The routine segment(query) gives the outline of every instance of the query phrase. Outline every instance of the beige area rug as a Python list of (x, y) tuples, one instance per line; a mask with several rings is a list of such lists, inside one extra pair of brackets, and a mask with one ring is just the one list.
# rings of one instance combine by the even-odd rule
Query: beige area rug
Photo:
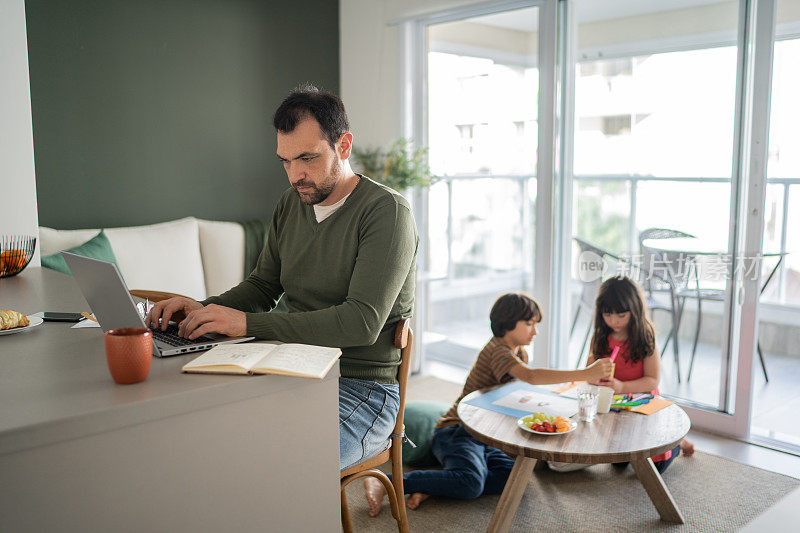
[[(683, 526), (660, 522), (659, 515), (630, 467), (620, 470), (609, 465), (594, 465), (582, 471), (560, 474), (548, 470), (535, 473), (528, 485), (510, 531), (652, 531), (736, 531), (800, 485), (800, 480), (763, 470), (709, 454), (697, 452), (694, 457), (678, 457), (665, 473), (663, 477), (686, 521)], [(416, 510), (408, 512), (411, 532), (465, 532), (486, 530), (500, 496), (486, 496), (470, 501), (430, 498)], [(386, 501), (379, 517), (370, 518), (367, 513), (368, 508), (360, 481), (356, 480), (347, 489), (350, 511), (355, 531), (385, 532), (398, 531)], [(461, 386), (428, 377), (414, 377), (409, 382), (408, 395), (410, 400), (431, 399), (451, 402), (460, 392)]]

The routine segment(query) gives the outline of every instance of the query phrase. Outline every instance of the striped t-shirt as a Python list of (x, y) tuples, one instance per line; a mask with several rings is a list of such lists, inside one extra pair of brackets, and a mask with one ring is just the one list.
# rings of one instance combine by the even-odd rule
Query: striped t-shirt
[(457, 413), (458, 404), (465, 396), (474, 391), (483, 388), (508, 382), (515, 378), (507, 373), (517, 364), (527, 364), (528, 356), (524, 349), (520, 348), (517, 355), (497, 337), (493, 337), (480, 352), (467, 378), (463, 389), (460, 395), (448, 412), (443, 415), (436, 424), (437, 428), (445, 427), (460, 422)]

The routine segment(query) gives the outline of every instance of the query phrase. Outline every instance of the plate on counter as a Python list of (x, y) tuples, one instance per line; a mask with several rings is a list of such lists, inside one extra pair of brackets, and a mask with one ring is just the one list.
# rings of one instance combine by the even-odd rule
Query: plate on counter
[(8, 335), (28, 331), (35, 327), (41, 325), (43, 322), (43, 318), (34, 316), (29, 316), (28, 318), (30, 322), (28, 326), (13, 328), (12, 329), (0, 330), (0, 335)]

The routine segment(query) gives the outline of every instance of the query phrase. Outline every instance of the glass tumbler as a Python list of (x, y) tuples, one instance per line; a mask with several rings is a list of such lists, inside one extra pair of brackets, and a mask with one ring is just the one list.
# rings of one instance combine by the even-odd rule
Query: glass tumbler
[(598, 403), (598, 394), (594, 391), (580, 391), (578, 397), (579, 417), (581, 421), (590, 422), (594, 420), (596, 416)]

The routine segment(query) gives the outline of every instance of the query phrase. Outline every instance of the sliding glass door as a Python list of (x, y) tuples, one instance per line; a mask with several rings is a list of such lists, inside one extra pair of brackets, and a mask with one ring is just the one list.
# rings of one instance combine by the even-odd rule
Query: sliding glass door
[[(574, 120), (566, 142), (573, 142), (572, 225), (568, 234), (572, 242), (571, 320), (569, 350), (554, 357), (558, 365), (569, 368), (586, 360), (585, 336), (590, 320), (588, 310), (598, 287), (579, 275), (587, 249), (603, 260), (605, 277), (622, 273), (636, 279), (644, 290), (656, 329), (662, 369), (660, 390), (686, 407), (694, 426), (746, 437), (752, 412), (750, 402), (766, 379), (754, 336), (758, 314), (755, 302), (778, 260), (786, 256), (786, 230), (781, 243), (774, 240), (778, 187), (790, 188), (786, 175), (767, 188), (767, 212), (763, 215), (763, 166), (769, 94), (764, 93), (770, 77), (773, 5), (768, 2), (707, 2), (699, 0), (670, 3), (615, 2), (613, 8), (602, 10), (597, 2), (575, 0), (573, 26)], [(790, 45), (779, 44), (775, 54), (791, 56)], [(789, 385), (788, 375), (775, 378)], [(781, 90), (793, 92), (782, 82)]]
[(797, 128), (800, 118), (800, 69), (797, 62), (800, 57), (800, 0), (778, 0), (774, 52), (766, 194), (764, 214), (763, 259), (756, 360), (754, 369), (753, 406), (750, 429), (754, 435), (775, 441), (800, 452), (800, 418), (795, 414), (800, 406), (800, 389), (796, 386), (800, 379), (800, 252), (800, 150), (800, 133)]
[[(581, 252), (592, 249), (605, 259), (606, 277), (624, 272), (644, 288), (656, 327), (662, 366), (660, 391), (681, 399), (716, 409), (724, 408), (728, 383), (730, 302), (731, 228), (735, 226), (736, 178), (735, 152), (737, 108), (737, 29), (739, 10), (737, 2), (644, 3), (634, 0), (616, 2), (612, 11), (591, 0), (576, 0), (576, 36), (573, 203), (573, 260), (577, 267)], [(586, 303), (592, 299), (598, 285), (574, 277), (571, 290), (573, 315), (570, 350), (561, 356), (561, 366), (576, 366), (579, 357), (585, 361), (588, 344), (582, 349), (592, 316)]]
[(440, 179), (428, 191), (426, 216), (427, 262), (426, 278), (427, 314), (422, 337), (426, 358), (468, 369), (491, 334), (487, 315), (495, 298), (507, 291), (531, 291), (534, 250), (538, 120), (538, 38), (539, 8), (535, 6), (427, 24), (427, 120), (426, 127), (431, 171)]

